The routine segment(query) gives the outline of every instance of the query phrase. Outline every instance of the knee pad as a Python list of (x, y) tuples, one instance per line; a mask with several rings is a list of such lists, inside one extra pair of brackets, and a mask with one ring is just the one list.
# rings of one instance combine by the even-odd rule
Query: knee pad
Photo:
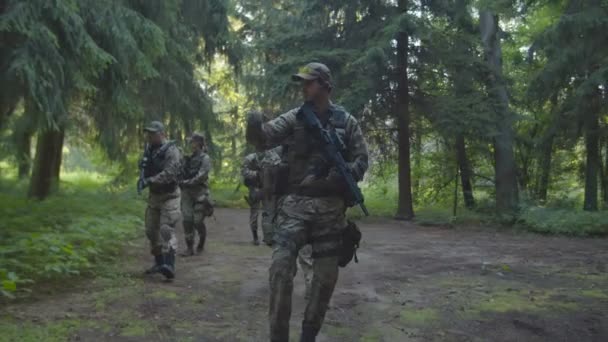
[(170, 241), (173, 235), (173, 229), (171, 226), (167, 225), (162, 225), (160, 228), (160, 234), (162, 238), (165, 241)]

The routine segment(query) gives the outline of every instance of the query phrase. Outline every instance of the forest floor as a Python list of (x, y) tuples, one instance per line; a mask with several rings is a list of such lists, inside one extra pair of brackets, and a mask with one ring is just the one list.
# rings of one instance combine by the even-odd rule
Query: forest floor
[[(360, 223), (365, 238), (358, 254), (361, 261), (342, 270), (319, 341), (608, 341), (608, 240), (552, 237), (483, 228), (452, 229), (437, 227), (422, 227), (409, 223), (371, 218)], [(251, 245), (247, 210), (217, 209), (217, 221), (209, 220), (208, 247), (201, 256), (178, 260), (176, 280), (170, 283), (162, 281), (161, 276), (144, 277), (142, 270), (151, 264), (144, 235), (131, 243), (121, 263), (101, 266), (105, 269), (95, 279), (78, 279), (70, 282), (46, 284), (31, 298), (0, 307), (0, 341), (267, 341), (268, 270), (271, 248)], [(292, 340), (296, 342), (304, 306), (304, 282), (300, 272), (295, 280)]]

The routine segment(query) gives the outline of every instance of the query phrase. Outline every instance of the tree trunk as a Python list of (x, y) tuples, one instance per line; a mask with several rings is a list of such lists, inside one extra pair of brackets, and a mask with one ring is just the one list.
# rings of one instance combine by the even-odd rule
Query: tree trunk
[[(421, 182), (420, 181), (421, 177), (420, 173), (422, 161), (422, 138), (421, 133), (420, 135), (421, 130), (417, 130), (414, 128), (414, 132), (416, 132), (414, 136), (414, 142), (415, 140), (414, 147), (413, 155), (414, 161), (414, 167), (415, 173), (414, 171), (413, 186), (413, 198), (418, 198), (420, 193), (420, 186)], [(415, 123), (414, 127), (418, 127)]]
[(514, 142), (513, 123), (513, 115), (509, 112), (508, 93), (502, 75), (502, 54), (499, 33), (498, 16), (487, 10), (480, 11), (480, 28), (487, 66), (491, 69), (487, 81), (487, 86), (490, 96), (497, 102), (494, 106), (497, 117), (497, 135), (494, 139), (494, 149), (496, 192), (496, 209), (499, 214), (514, 214), (518, 205), (518, 197), (515, 160), (513, 149)]
[(608, 208), (608, 139), (604, 139), (605, 153), (604, 157), (605, 163), (603, 167), (602, 174), (601, 176), (603, 193), (602, 196), (603, 202), (603, 206), (604, 208)]
[(183, 141), (184, 143), (183, 136), (181, 130), (179, 126), (179, 122), (176, 114), (172, 113), (170, 113), (169, 125), (169, 129), (170, 139), (174, 140), (177, 145), (182, 146), (183, 146)]
[(31, 168), (31, 141), (33, 132), (29, 130), (17, 132), (15, 134), (16, 154), (18, 170), (18, 178), (23, 179), (29, 176)]
[(38, 134), (38, 138), (33, 172), (32, 173), (28, 195), (31, 198), (35, 198), (41, 200), (46, 198), (50, 194), (58, 188), (59, 176), (62, 159), (62, 153), (64, 138), (64, 129), (58, 131), (49, 129)]
[(523, 143), (519, 150), (519, 157), (520, 155), (519, 163), (520, 167), (516, 174), (516, 178), (518, 182), (519, 188), (523, 193), (528, 193), (528, 187), (530, 183), (530, 177), (531, 159), (529, 155), (530, 152), (528, 146), (525, 146), (525, 143)]
[[(397, 105), (398, 127), (398, 144), (399, 148), (398, 167), (398, 189), (399, 193), (398, 204), (396, 219), (411, 220), (414, 216), (412, 194), (410, 154), (410, 122), (409, 103), (408, 64), (408, 50), (409, 38), (408, 33), (403, 31), (398, 34), (397, 41), (397, 59), (398, 81)], [(407, 13), (407, 0), (399, 0), (399, 9), (401, 13)]]
[(471, 209), (475, 208), (475, 202), (473, 192), (471, 179), (472, 173), (467, 156), (464, 135), (459, 134), (456, 139), (456, 146), (458, 167), (460, 172), (461, 183), (463, 194), (464, 201), (466, 208)]
[(599, 168), (598, 173), (599, 171), (600, 194), (601, 204), (602, 208), (606, 208), (605, 197), (606, 199), (606, 183), (605, 170), (605, 166), (603, 163), (604, 156), (602, 153), (604, 143), (604, 139), (600, 138), (599, 143), (599, 156), (598, 154), (599, 162)]
[(215, 174), (220, 175), (222, 170), (222, 162), (223, 162), (222, 158), (221, 149), (215, 149), (214, 139), (208, 122), (204, 122), (204, 132), (206, 140), (207, 153), (211, 156), (213, 162), (212, 163), (213, 170)]
[(0, 129), (2, 129), (6, 120), (16, 109), (19, 102), (19, 97), (15, 96), (11, 98), (7, 98), (11, 95), (4, 94), (0, 94)]
[(540, 174), (536, 194), (537, 199), (543, 202), (547, 200), (548, 187), (550, 179), (550, 173), (552, 157), (554, 134), (550, 133), (543, 142), (540, 147), (541, 149), (540, 163), (539, 167)]
[(584, 204), (583, 209), (587, 211), (598, 211), (598, 174), (600, 160), (599, 151), (599, 125), (597, 113), (590, 113), (585, 126), (586, 163), (585, 170), (585, 187)]
[(13, 138), (15, 146), (16, 156), (18, 171), (18, 177), (20, 180), (29, 176), (31, 168), (31, 143), (32, 137), (35, 132), (36, 123), (34, 119), (37, 115), (32, 111), (33, 107), (29, 101), (24, 102), (24, 112), (22, 116), (18, 118), (15, 127)]

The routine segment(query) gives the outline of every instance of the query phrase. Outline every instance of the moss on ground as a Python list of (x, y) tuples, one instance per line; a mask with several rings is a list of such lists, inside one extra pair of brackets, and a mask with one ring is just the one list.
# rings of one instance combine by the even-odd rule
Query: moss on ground
[(438, 310), (431, 308), (412, 308), (410, 309), (405, 309), (400, 312), (400, 317), (402, 322), (410, 324), (422, 325), (426, 325), (431, 324), (439, 320), (440, 316)]
[(38, 323), (26, 323), (14, 321), (8, 321), (0, 322), (0, 332), (1, 330), (0, 341), (40, 342), (38, 341), (53, 342), (63, 342), (69, 340), (78, 331), (82, 329), (90, 329), (103, 330), (107, 329), (105, 323), (94, 320), (67, 319), (63, 320)]

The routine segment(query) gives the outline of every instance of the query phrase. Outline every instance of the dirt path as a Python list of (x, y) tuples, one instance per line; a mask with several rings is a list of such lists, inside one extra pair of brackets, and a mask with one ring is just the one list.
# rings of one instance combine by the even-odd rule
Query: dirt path
[[(385, 220), (361, 222), (365, 241), (359, 253), (360, 263), (343, 270), (319, 341), (608, 341), (608, 239), (572, 239), (477, 230), (453, 230), (425, 227)], [(178, 278), (172, 283), (162, 282), (160, 277), (143, 277), (140, 271), (150, 264), (143, 235), (132, 247), (122, 265), (112, 265), (105, 276), (71, 285), (72, 289), (0, 309), (0, 341), (267, 341), (267, 272), (271, 251), (268, 247), (250, 245), (246, 210), (219, 209), (216, 222), (209, 222), (209, 245), (202, 257), (178, 260)], [(302, 275), (297, 274), (292, 321), (292, 340), (296, 341), (304, 305)]]

